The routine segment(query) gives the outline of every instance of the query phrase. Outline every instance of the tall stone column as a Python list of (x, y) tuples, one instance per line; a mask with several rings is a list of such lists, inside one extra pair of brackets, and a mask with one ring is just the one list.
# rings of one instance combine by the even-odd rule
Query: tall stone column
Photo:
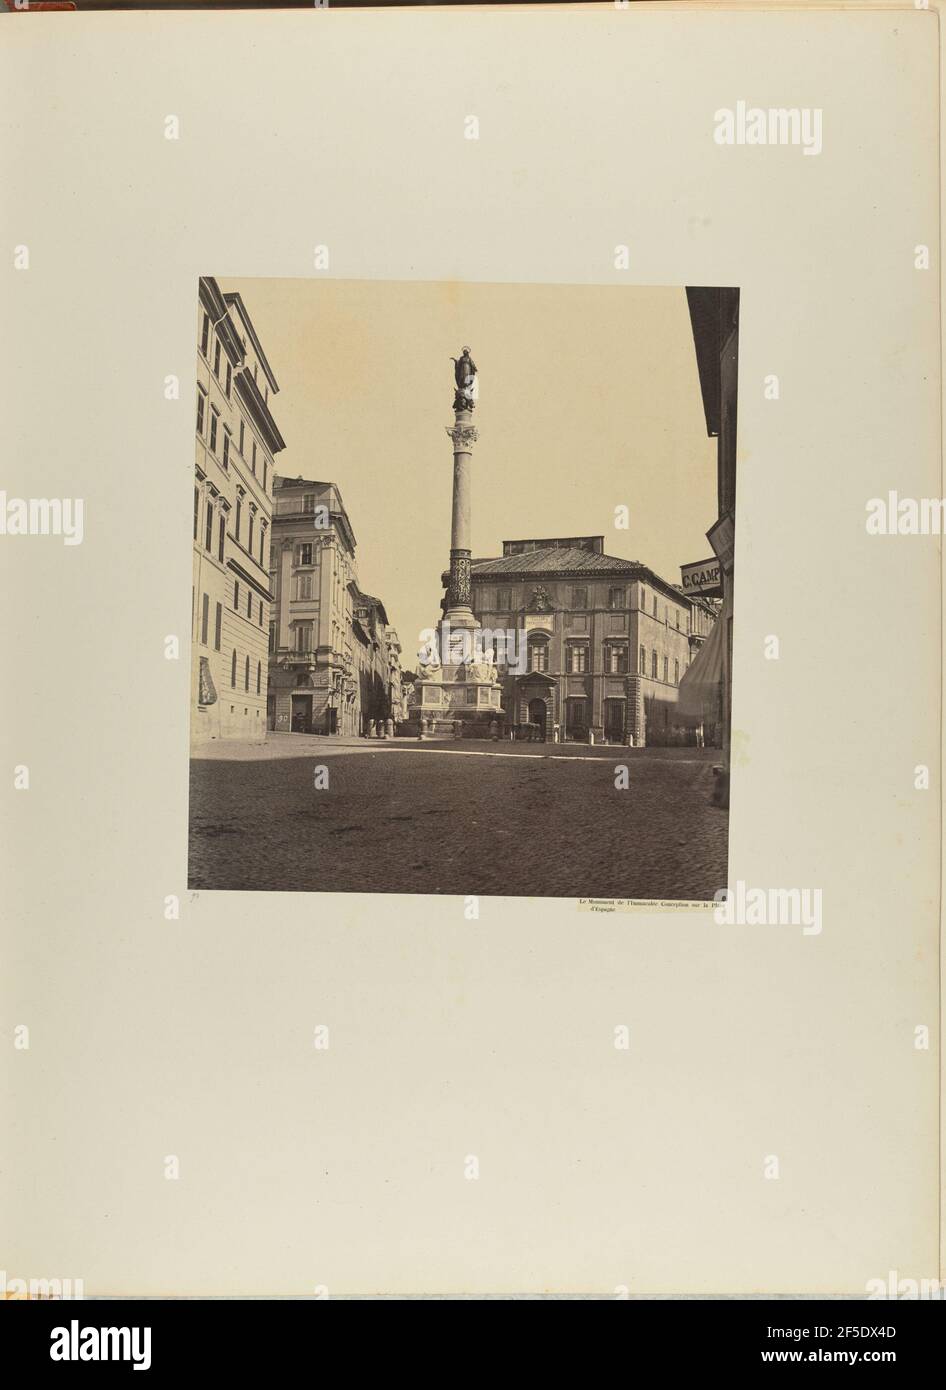
[(422, 738), (428, 732), (484, 737), (499, 725), (505, 714), (501, 704), (502, 689), (491, 656), (476, 649), (475, 632), (477, 621), (472, 608), (471, 567), (472, 545), (471, 493), (472, 489), (472, 453), (479, 434), (471, 421), (477, 398), (476, 367), (466, 346), (459, 359), (454, 359), (454, 424), (445, 428), (453, 446), (453, 486), (449, 574), (435, 650), (421, 660), (410, 704)]
[(473, 446), (479, 435), (472, 421), (471, 408), (455, 408), (455, 425), (446, 430), (453, 443), (453, 491), (449, 582), (448, 586), (446, 619), (452, 628), (472, 628), (477, 623), (471, 607), (471, 470)]

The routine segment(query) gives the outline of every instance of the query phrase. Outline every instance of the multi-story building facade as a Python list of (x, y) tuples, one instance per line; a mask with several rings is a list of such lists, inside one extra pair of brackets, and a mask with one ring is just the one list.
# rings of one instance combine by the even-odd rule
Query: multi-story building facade
[(717, 438), (717, 516), (706, 534), (720, 567), (722, 601), (718, 614), (715, 644), (717, 652), (708, 644), (711, 661), (702, 663), (719, 669), (723, 764), (714, 792), (714, 802), (726, 808), (729, 804), (730, 751), (732, 693), (732, 646), (738, 371), (740, 290), (734, 287), (687, 287), (687, 294), (708, 437)]
[(390, 713), (389, 633), (393, 633), (381, 601), (361, 591), (357, 584), (356, 539), (338, 486), (330, 482), (279, 477), (276, 483), (270, 580), (274, 596), (269, 642), (268, 728), (274, 731), (350, 735), (365, 733), (371, 720), (386, 719)]
[(269, 552), (275, 455), (286, 446), (272, 415), (270, 400), (279, 388), (240, 294), (223, 294), (212, 276), (199, 280), (195, 474), (193, 528), (192, 645), (192, 743), (199, 744), (215, 738), (261, 742), (265, 737), (267, 639), (270, 617)]
[(353, 631), (355, 639), (355, 660), (358, 673), (360, 732), (367, 733), (386, 728), (388, 720), (394, 718), (391, 687), (391, 663), (390, 636), (394, 631), (388, 621), (382, 600), (361, 591), (354, 582), (351, 586), (353, 606)]
[(520, 632), (527, 649), (512, 668), (503, 658), (511, 655), (494, 642), (506, 723), (538, 726), (544, 737), (640, 744), (661, 741), (672, 724), (679, 683), (690, 661), (694, 604), (673, 585), (642, 564), (604, 554), (603, 536), (504, 541), (502, 557), (471, 561), (472, 606), (480, 628)]

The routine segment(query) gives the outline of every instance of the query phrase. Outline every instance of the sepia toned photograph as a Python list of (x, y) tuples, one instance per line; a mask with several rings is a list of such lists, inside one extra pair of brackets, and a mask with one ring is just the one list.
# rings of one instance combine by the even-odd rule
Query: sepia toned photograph
[(6, 667), (3, 1129), (0, 1294), (44, 1305), (11, 1320), (27, 1362), (225, 1371), (311, 1363), (310, 1340), (275, 1305), (377, 1301), (622, 1301), (641, 1350), (691, 1366), (918, 1363), (936, 1320), (904, 1305), (946, 1300), (942, 1211), (943, 949), (942, 5), (911, 0), (416, 4), (0, 0), (6, 248), (0, 290), (10, 351), (0, 381), (8, 446), (0, 493)]
[(190, 835), (189, 885), (192, 889), (389, 892), (709, 901), (727, 882), (739, 290), (713, 287), (638, 288), (220, 279), (199, 279), (193, 525)]

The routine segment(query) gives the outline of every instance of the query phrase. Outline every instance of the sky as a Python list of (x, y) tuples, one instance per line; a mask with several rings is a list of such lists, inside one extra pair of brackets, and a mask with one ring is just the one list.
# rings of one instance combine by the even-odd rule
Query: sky
[[(716, 441), (707, 437), (684, 288), (271, 279), (220, 280), (222, 290), (240, 292), (280, 387), (269, 403), (288, 447), (276, 457), (276, 473), (338, 484), (355, 534), (359, 585), (382, 600), (402, 642), (404, 668), (413, 668), (419, 634), (440, 618), (441, 573), (449, 564), (453, 450), (445, 430), (453, 424), (453, 357), (468, 343), (479, 372), (479, 400), (473, 417), (479, 433), (472, 464), (473, 558), (500, 555), (504, 539), (604, 534), (606, 553), (642, 562), (671, 582), (680, 583), (680, 566), (712, 554), (704, 535), (716, 518)], [(615, 507), (629, 508), (628, 529), (615, 528)]]

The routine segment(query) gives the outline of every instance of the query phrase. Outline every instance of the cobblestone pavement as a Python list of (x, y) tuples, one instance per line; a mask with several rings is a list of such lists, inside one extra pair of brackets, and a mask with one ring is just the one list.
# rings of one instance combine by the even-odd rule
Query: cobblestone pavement
[[(712, 767), (720, 751), (460, 742), (372, 741), (277, 735), (260, 748), (221, 743), (197, 751), (191, 761), (189, 886), (194, 889), (346, 891), (706, 900), (727, 883), (728, 813), (711, 805)], [(628, 766), (628, 790), (615, 789), (614, 769), (619, 763)], [(313, 772), (320, 763), (328, 770), (328, 789), (315, 790)]]

